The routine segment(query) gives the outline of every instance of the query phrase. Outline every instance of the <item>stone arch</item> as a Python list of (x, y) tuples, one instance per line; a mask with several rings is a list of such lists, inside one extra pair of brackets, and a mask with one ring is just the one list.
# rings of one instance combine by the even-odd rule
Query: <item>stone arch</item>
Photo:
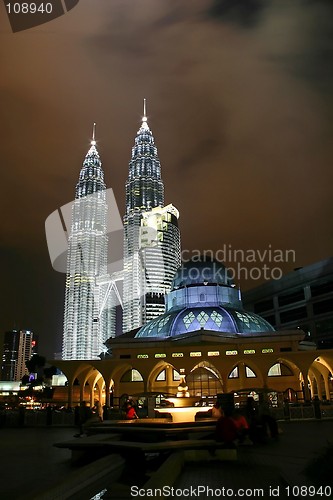
[[(327, 370), (333, 374), (333, 359), (328, 358), (330, 357), (324, 355), (320, 355), (314, 360), (312, 364), (318, 363), (323, 366), (326, 367)], [(332, 358), (333, 358), (333, 352), (332, 354)]]
[[(139, 368), (127, 362), (126, 364), (119, 366), (114, 370), (112, 374), (112, 378), (114, 382), (114, 391), (115, 397), (119, 398), (121, 395), (126, 394), (132, 396), (136, 394), (145, 392), (145, 388), (146, 386), (144, 374), (142, 372)], [(121, 381), (122, 377), (130, 370), (136, 370), (140, 373), (142, 377), (142, 381)]]
[[(68, 407), (75, 406), (84, 400), (91, 403), (92, 399), (90, 388), (86, 387), (86, 382), (94, 371), (97, 370), (90, 361), (85, 361), (75, 360), (71, 361), (57, 360), (56, 365), (64, 374), (67, 378), (68, 383), (67, 392)], [(78, 381), (78, 386), (74, 385), (76, 380)]]
[[(295, 392), (298, 396), (296, 397), (303, 397), (304, 390), (303, 389), (304, 382), (303, 381), (303, 376), (301, 368), (293, 361), (284, 356), (279, 356), (270, 364), (265, 375), (266, 383), (266, 387), (267, 387), (279, 393), (284, 393), (288, 389)], [(286, 366), (290, 370), (291, 374), (284, 374), (273, 376), (275, 375), (269, 376), (268, 374), (271, 368), (276, 364), (280, 364)]]
[[(179, 380), (174, 379), (173, 373), (175, 369), (181, 376), (180, 369), (173, 364), (165, 360), (161, 360), (156, 363), (151, 370), (147, 378), (147, 391), (155, 393), (164, 393), (168, 395), (175, 395), (179, 384)], [(165, 380), (159, 382), (155, 379), (162, 370), (165, 370)]]
[[(226, 386), (226, 392), (236, 392), (240, 390), (246, 390), (250, 389), (254, 387), (259, 388), (264, 388), (264, 377), (262, 371), (257, 363), (253, 359), (246, 357), (242, 357), (233, 363), (229, 369), (229, 371), (226, 375), (227, 379)], [(236, 378), (228, 378), (232, 370), (237, 367), (238, 367), (239, 376)], [(255, 377), (247, 376), (247, 372), (246, 370), (247, 366), (255, 375)]]
[(316, 396), (320, 399), (331, 400), (331, 396), (333, 396), (333, 375), (330, 369), (330, 364), (328, 363), (321, 357), (316, 358), (312, 364), (309, 369), (309, 374), (311, 395), (312, 397)]

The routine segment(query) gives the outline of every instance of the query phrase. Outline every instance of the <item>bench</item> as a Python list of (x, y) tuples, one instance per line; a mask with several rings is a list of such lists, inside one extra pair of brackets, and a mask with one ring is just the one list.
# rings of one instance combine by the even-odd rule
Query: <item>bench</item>
[(136, 441), (163, 441), (171, 438), (176, 439), (188, 439), (190, 435), (200, 433), (203, 437), (208, 434), (214, 432), (216, 425), (214, 422), (214, 424), (202, 426), (172, 427), (166, 426), (168, 427), (145, 427), (139, 425), (111, 426), (113, 425), (100, 427), (96, 426), (89, 427), (87, 430), (87, 435), (96, 435), (112, 433), (116, 433), (121, 435), (123, 439), (127, 440), (129, 438)]
[(117, 453), (124, 457), (127, 462), (131, 462), (135, 467), (145, 471), (146, 457), (149, 454), (171, 453), (177, 451), (181, 451), (185, 452), (185, 456), (195, 459), (201, 455), (194, 452), (205, 450), (208, 457), (208, 454), (213, 457), (216, 450), (223, 450), (223, 452), (217, 456), (217, 458), (229, 460), (237, 460), (237, 449), (234, 447), (228, 447), (222, 442), (218, 442), (212, 439), (189, 439), (154, 442), (141, 442), (117, 440), (116, 435), (101, 435), (97, 440), (95, 436), (57, 443), (53, 445), (60, 448), (69, 448), (72, 452), (72, 459), (76, 460), (86, 454), (91, 457), (104, 456), (113, 453)]

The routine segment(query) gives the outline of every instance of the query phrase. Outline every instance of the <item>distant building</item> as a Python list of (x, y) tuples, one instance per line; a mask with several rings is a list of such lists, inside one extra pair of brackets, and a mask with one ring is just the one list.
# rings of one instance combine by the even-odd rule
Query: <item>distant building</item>
[(307, 340), (314, 341), (319, 349), (333, 348), (333, 257), (296, 270), (286, 275), (280, 279), (271, 281), (243, 293), (243, 302), (247, 309), (259, 314), (278, 330), (291, 329), (299, 329), (304, 331)]
[(29, 360), (34, 352), (36, 347), (36, 338), (31, 330), (13, 330), (5, 333), (4, 338), (1, 371), (1, 381), (20, 381), (24, 375), (29, 374), (25, 364), (27, 360)]

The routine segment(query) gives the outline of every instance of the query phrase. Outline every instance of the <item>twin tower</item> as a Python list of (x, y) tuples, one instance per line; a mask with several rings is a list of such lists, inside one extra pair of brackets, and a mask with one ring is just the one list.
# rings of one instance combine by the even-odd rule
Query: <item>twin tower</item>
[[(137, 133), (129, 165), (129, 172), (126, 184), (126, 212), (123, 218), (123, 261), (115, 272), (112, 264), (114, 257), (109, 252), (114, 234), (109, 229), (112, 223), (114, 204), (108, 207), (108, 197), (101, 160), (96, 145), (94, 132), (89, 151), (84, 160), (77, 185), (72, 210), (71, 229), (68, 240), (68, 247), (62, 359), (67, 360), (98, 359), (105, 350), (105, 341), (119, 333), (126, 333), (165, 313), (164, 295), (170, 291), (172, 280), (181, 260), (180, 235), (178, 224), (179, 213), (172, 203), (164, 207), (164, 187), (161, 175), (161, 167), (153, 135), (148, 125), (144, 99), (144, 113), (140, 128)], [(120, 311), (122, 311), (122, 332), (120, 326)]]

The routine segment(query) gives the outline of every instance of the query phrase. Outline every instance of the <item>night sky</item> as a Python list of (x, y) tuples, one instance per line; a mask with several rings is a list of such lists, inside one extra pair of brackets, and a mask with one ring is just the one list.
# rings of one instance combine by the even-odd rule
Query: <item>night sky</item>
[[(1, 333), (14, 327), (32, 329), (40, 336), (39, 353), (50, 357), (61, 348), (65, 275), (52, 270), (46, 243), (44, 223), (50, 213), (72, 200), (81, 165), (89, 146), (93, 121), (97, 122), (97, 145), (103, 164), (107, 186), (113, 188), (121, 215), (124, 211), (125, 185), (132, 144), (140, 124), (143, 97), (147, 98), (149, 124), (153, 132), (161, 161), (166, 203), (172, 202), (180, 211), (180, 223), (183, 249), (220, 249), (226, 244), (235, 249), (294, 249), (297, 261), (279, 264), (285, 273), (332, 255), (333, 49), (333, 6), (330, 0), (80, 0), (75, 8), (52, 22), (13, 34), (3, 4), (0, 5), (1, 215)], [(243, 290), (255, 286), (260, 282), (241, 279)]]

